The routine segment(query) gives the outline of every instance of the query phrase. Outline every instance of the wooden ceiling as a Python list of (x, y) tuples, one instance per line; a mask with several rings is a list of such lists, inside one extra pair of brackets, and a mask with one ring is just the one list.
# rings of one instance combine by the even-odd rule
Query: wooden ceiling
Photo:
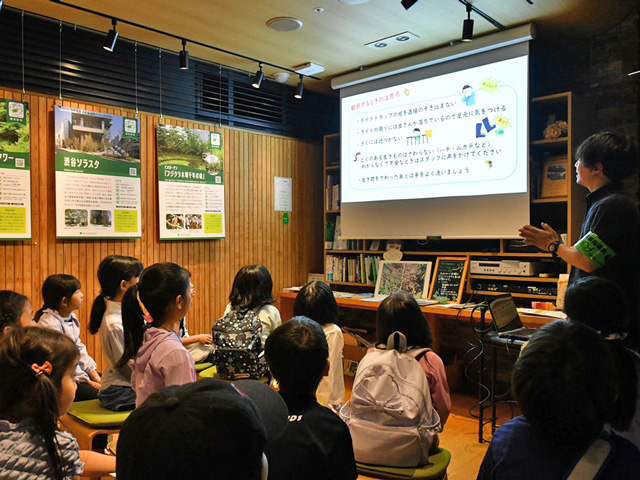
[[(305, 80), (307, 89), (330, 93), (330, 77), (446, 45), (461, 36), (463, 20), (466, 16), (465, 7), (459, 0), (420, 0), (407, 12), (397, 0), (370, 0), (366, 3), (351, 5), (337, 0), (68, 0), (69, 3), (238, 53), (250, 57), (289, 68), (309, 61), (324, 66), (325, 71), (316, 75), (323, 80)], [(530, 0), (532, 4), (525, 0), (470, 0), (473, 5), (506, 27), (533, 22), (538, 27), (539, 38), (558, 43), (581, 41), (606, 31), (621, 21), (636, 4), (636, 0)], [(105, 32), (111, 28), (110, 20), (46, 0), (4, 0), (6, 5)], [(121, 38), (127, 38), (179, 52), (181, 46), (178, 40), (120, 23), (117, 28)], [(251, 72), (258, 68), (254, 62), (194, 45), (188, 45), (189, 55)], [(303, 22), (303, 28), (293, 32), (276, 32), (266, 27), (266, 21), (274, 17), (294, 17)], [(365, 44), (407, 31), (419, 36), (415, 40), (382, 49), (368, 48)], [(479, 36), (499, 31), (496, 27), (473, 12), (474, 35)], [(279, 70), (265, 65), (264, 74), (271, 75)], [(288, 83), (294, 86), (298, 79), (293, 74)], [(324, 9), (318, 14), (315, 9)]]

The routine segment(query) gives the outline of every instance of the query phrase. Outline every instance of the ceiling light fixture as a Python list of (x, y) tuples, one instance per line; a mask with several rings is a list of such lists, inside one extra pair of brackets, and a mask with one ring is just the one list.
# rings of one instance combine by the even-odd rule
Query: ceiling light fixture
[(467, 19), (464, 20), (463, 25), (462, 39), (460, 39), (464, 42), (469, 42), (473, 40), (473, 32), (474, 20), (470, 16), (472, 10), (472, 6), (470, 3), (466, 3)]
[(256, 73), (253, 80), (252, 85), (254, 88), (259, 89), (264, 78), (264, 74), (262, 70), (263, 68), (263, 64), (259, 62), (259, 69)]
[(113, 52), (118, 37), (118, 33), (116, 29), (117, 25), (117, 20), (112, 18), (112, 28), (107, 34), (103, 47), (106, 51)]
[(0, 12), (2, 10), (3, 2), (3, 0), (0, 0)]
[(189, 53), (186, 49), (186, 43), (187, 43), (185, 39), (182, 39), (182, 49), (179, 56), (180, 60), (180, 68), (181, 70), (185, 70), (189, 69)]
[[(184, 40), (192, 44), (249, 61), (271, 66), (276, 69), (292, 73), (297, 73), (293, 69), (273, 63), (267, 62), (236, 52), (221, 48), (211, 44), (178, 35), (149, 26), (121, 18), (113, 17), (104, 13), (74, 4), (64, 0), (49, 0), (53, 3), (64, 6), (100, 17), (110, 19), (115, 23), (116, 21), (120, 23), (168, 37), (178, 40)], [(317, 80), (322, 79), (311, 73), (305, 73), (304, 76)], [(302, 22), (296, 19), (292, 19), (297, 23), (302, 27)]]
[(418, 0), (402, 0), (401, 3), (403, 7), (407, 10), (417, 3)]
[(303, 76), (304, 75), (300, 75), (299, 77), (300, 79), (295, 92), (294, 97), (297, 99), (302, 99), (304, 89)]

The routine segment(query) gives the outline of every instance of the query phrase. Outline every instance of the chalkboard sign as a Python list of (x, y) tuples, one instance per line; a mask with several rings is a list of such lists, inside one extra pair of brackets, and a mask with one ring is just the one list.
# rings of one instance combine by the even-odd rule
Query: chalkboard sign
[(436, 262), (435, 271), (429, 294), (429, 299), (437, 299), (437, 297), (446, 297), (448, 303), (460, 303), (467, 273), (469, 260), (463, 257), (438, 257)]

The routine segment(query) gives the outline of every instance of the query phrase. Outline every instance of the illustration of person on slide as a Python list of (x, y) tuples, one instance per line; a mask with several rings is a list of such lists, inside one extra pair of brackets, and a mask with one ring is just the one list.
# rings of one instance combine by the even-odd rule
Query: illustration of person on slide
[(475, 92), (471, 86), (469, 85), (465, 85), (462, 89), (463, 94), (462, 101), (466, 103), (467, 106), (472, 106), (476, 104), (475, 99)]

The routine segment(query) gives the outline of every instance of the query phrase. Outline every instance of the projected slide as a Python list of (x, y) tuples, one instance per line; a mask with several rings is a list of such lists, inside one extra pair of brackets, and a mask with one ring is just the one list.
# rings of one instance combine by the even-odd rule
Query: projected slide
[(406, 199), (469, 196), (527, 192), (527, 125), (528, 88), (527, 57), (523, 56), (444, 75), (342, 98), (342, 203)]

